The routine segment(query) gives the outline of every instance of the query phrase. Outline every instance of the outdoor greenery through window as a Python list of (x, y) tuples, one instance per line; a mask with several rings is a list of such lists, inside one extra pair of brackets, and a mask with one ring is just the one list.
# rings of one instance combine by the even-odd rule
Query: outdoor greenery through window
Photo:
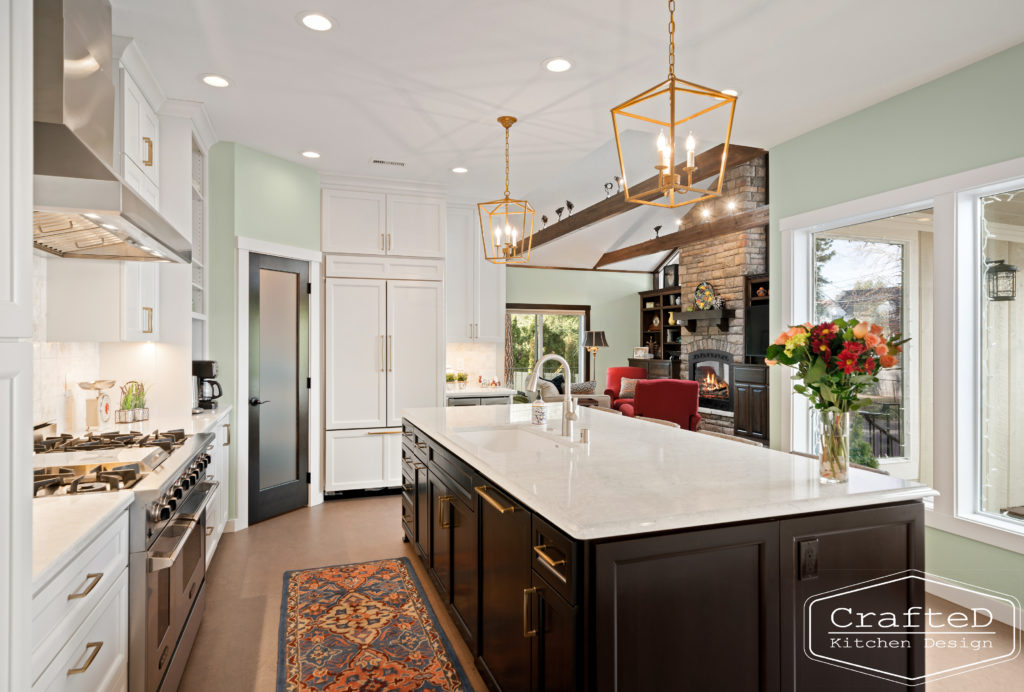
[[(851, 462), (874, 467), (884, 463), (891, 474), (910, 479), (925, 479), (930, 476), (930, 464), (922, 468), (919, 430), (923, 424), (930, 425), (930, 410), (922, 420), (922, 396), (930, 396), (919, 374), (930, 366), (931, 334), (918, 329), (912, 314), (916, 309), (925, 314), (930, 310), (931, 253), (920, 250), (923, 243), (931, 247), (932, 211), (924, 210), (816, 234), (813, 241), (814, 263), (813, 321), (817, 323), (838, 318), (853, 319), (881, 325), (887, 334), (901, 334), (912, 339), (905, 347), (898, 366), (879, 371), (879, 381), (867, 395), (873, 403), (852, 415), (850, 439)], [(817, 422), (812, 420), (811, 430), (817, 429)], [(928, 360), (921, 360), (924, 353), (929, 354)], [(922, 287), (922, 278), (929, 282)]]
[(983, 282), (977, 287), (981, 305), (981, 474), (980, 503), (982, 511), (1024, 521), (1024, 429), (1020, 424), (1020, 412), (1024, 406), (1024, 356), (1024, 302), (1019, 294), (1013, 299), (999, 293), (998, 286), (988, 286), (989, 272), (1003, 274), (1009, 282), (1012, 271), (999, 271), (1006, 266), (1018, 268), (1024, 264), (1024, 190), (982, 197), (981, 241), (982, 255), (986, 263), (981, 269)]
[[(570, 364), (573, 382), (583, 382), (582, 368), (585, 363), (583, 344), (586, 327), (586, 313), (582, 310), (546, 310), (510, 309), (508, 313), (510, 324), (510, 335), (505, 348), (511, 350), (512, 383), (515, 390), (523, 390), (526, 380), (541, 355), (552, 353), (560, 355)], [(557, 362), (549, 362), (544, 365), (542, 377), (552, 379), (560, 368)]]

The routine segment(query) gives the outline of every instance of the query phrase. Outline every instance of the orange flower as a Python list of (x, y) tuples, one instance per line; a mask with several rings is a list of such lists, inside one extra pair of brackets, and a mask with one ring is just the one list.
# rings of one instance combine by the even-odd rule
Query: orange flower
[(880, 356), (880, 362), (881, 366), (887, 368), (894, 367), (898, 362), (898, 357), (886, 354)]
[(882, 334), (883, 328), (881, 325), (875, 324), (870, 324), (870, 332), (878, 337)]
[(877, 335), (873, 333), (868, 333), (863, 337), (865, 344), (869, 349), (873, 349), (882, 343), (882, 339)]
[(880, 356), (888, 354), (888, 348), (885, 343), (881, 343), (874, 347), (874, 351), (875, 353)]
[(813, 327), (813, 325), (809, 322), (805, 322), (802, 326), (808, 331), (812, 331)]
[(777, 360), (769, 359), (765, 358), (765, 364), (768, 366), (773, 366), (777, 364)]
[(864, 322), (861, 322), (855, 326), (852, 331), (855, 338), (859, 339), (863, 339), (868, 332), (870, 327), (868, 323)]
[(787, 340), (787, 332), (783, 332), (775, 339), (774, 344), (777, 345), (784, 345)]

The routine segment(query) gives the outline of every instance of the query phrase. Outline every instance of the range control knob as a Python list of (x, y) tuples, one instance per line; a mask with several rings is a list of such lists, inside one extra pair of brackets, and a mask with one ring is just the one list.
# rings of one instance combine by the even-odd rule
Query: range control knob
[(177, 484), (170, 490), (169, 494), (173, 496), (174, 499), (181, 499), (184, 494), (184, 489)]
[(163, 504), (167, 507), (173, 512), (177, 508), (178, 500), (174, 497), (170, 497), (165, 500)]
[(169, 519), (171, 515), (172, 509), (170, 505), (165, 503), (159, 507), (159, 520), (161, 521)]

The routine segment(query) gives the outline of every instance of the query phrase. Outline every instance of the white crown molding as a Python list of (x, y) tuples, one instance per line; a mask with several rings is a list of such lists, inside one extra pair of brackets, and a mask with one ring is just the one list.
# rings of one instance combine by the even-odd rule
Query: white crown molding
[(236, 236), (236, 247), (241, 250), (309, 262), (321, 263), (324, 258), (320, 251), (251, 238), (244, 236)]
[(159, 112), (160, 115), (187, 118), (192, 121), (194, 132), (203, 151), (208, 151), (210, 147), (218, 141), (214, 128), (204, 104), (202, 102), (179, 99), (166, 99)]
[(441, 184), (418, 181), (358, 176), (341, 175), (321, 173), (321, 189), (338, 189), (368, 192), (397, 192), (426, 195), (438, 197), (444, 197), (447, 192), (447, 187)]
[(155, 112), (160, 112), (167, 97), (160, 87), (133, 38), (114, 35), (113, 40), (113, 56), (128, 72)]

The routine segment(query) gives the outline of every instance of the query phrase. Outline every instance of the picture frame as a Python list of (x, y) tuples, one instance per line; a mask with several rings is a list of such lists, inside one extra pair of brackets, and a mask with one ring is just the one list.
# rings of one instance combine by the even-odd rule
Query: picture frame
[(664, 288), (668, 288), (679, 287), (679, 263), (673, 263), (665, 266), (662, 271), (663, 273), (663, 279), (662, 283)]
[(634, 347), (633, 356), (635, 358), (642, 359), (647, 357), (649, 353), (649, 350), (647, 346), (642, 346), (640, 347)]

